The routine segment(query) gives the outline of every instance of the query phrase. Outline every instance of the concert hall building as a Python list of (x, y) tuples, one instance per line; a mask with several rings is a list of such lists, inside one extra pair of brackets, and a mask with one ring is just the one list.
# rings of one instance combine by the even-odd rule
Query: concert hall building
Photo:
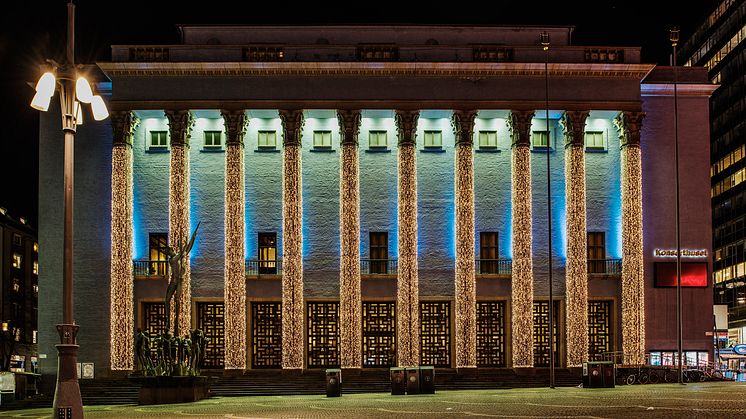
[[(139, 329), (157, 333), (165, 327), (163, 299), (167, 285), (166, 246), (184, 242), (200, 222), (180, 296), (179, 330), (202, 328), (209, 339), (203, 368), (214, 370), (356, 368), (431, 365), (441, 368), (526, 368), (547, 366), (553, 353), (559, 367), (574, 367), (612, 352), (624, 353), (625, 363), (672, 363), (677, 346), (676, 299), (676, 205), (674, 69), (641, 62), (639, 47), (593, 47), (572, 45), (572, 27), (427, 26), (183, 26), (178, 45), (114, 45), (111, 62), (98, 62), (112, 118), (98, 123), (87, 117), (77, 133), (75, 155), (75, 319), (79, 327), (79, 361), (100, 376), (117, 375), (134, 369), (133, 335)], [(683, 347), (688, 365), (712, 361), (712, 285), (708, 99), (715, 88), (702, 67), (677, 69), (680, 213), (683, 283)], [(62, 235), (62, 140), (57, 114), (42, 114), (40, 130), (40, 236), (39, 353), (42, 374), (56, 374), (56, 325), (61, 321)], [(549, 310), (555, 314), (553, 349), (549, 337)], [(551, 36), (548, 54), (539, 42), (542, 31)], [(548, 301), (551, 268), (554, 301)]]

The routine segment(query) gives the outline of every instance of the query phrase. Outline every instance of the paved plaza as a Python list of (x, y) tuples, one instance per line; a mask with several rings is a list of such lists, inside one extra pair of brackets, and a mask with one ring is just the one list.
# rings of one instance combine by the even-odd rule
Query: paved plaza
[[(579, 388), (445, 391), (433, 395), (393, 396), (382, 394), (345, 395), (340, 398), (327, 398), (323, 396), (285, 396), (214, 398), (195, 403), (154, 406), (93, 406), (85, 408), (86, 418), (277, 418), (281, 417), (302, 418), (432, 417), (467, 417), (526, 418), (549, 417), (576, 418), (682, 418), (714, 417), (723, 418), (746, 417), (746, 384), (729, 382), (689, 384), (685, 386), (674, 384), (623, 386), (615, 389), (583, 389)], [(52, 409), (31, 409), (27, 410), (0, 412), (0, 417), (17, 418), (49, 418)]]

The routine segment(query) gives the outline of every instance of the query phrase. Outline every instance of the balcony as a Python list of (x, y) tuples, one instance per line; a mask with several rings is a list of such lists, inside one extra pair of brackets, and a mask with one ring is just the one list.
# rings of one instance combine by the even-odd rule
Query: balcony
[(282, 262), (281, 258), (276, 260), (245, 260), (245, 274), (248, 276), (282, 275)]
[(157, 279), (166, 277), (168, 272), (168, 265), (166, 260), (133, 260), (133, 274), (136, 278)]
[(497, 275), (510, 276), (512, 273), (512, 259), (476, 259), (475, 261), (476, 275)]
[(622, 271), (622, 259), (590, 259), (587, 261), (588, 265), (588, 274), (593, 275), (598, 275), (617, 276), (621, 275)]
[(398, 260), (394, 259), (361, 259), (361, 275), (398, 275)]

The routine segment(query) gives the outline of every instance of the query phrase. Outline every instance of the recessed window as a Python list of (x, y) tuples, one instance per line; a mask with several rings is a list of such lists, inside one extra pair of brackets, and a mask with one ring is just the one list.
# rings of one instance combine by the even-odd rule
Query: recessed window
[(371, 130), (369, 133), (369, 148), (387, 148), (387, 131), (375, 131)]
[(33, 263), (33, 274), (38, 275), (39, 264), (38, 261), (34, 260)]
[(18, 253), (13, 253), (12, 258), (12, 267), (16, 269), (21, 269), (22, 267), (22, 255)]
[(222, 131), (204, 131), (204, 147), (207, 149), (217, 149), (221, 148), (222, 144)]
[(369, 273), (374, 274), (387, 274), (388, 258), (388, 236), (387, 232), (369, 232), (370, 244), (369, 252), (370, 260)]
[(424, 133), (424, 148), (442, 148), (442, 131), (437, 131), (426, 130)]
[(257, 144), (259, 149), (272, 149), (276, 148), (277, 140), (276, 131), (258, 131), (258, 140)]
[(150, 131), (150, 135), (149, 148), (154, 149), (166, 149), (168, 146), (168, 131)]
[(498, 268), (498, 260), (499, 256), (498, 247), (498, 232), (480, 232), (480, 251), (479, 256), (480, 260), (479, 269), (479, 273), (484, 274), (495, 274), (499, 273)]
[(605, 264), (606, 260), (605, 247), (605, 232), (587, 232), (587, 253), (588, 273), (606, 273), (606, 269)]
[(259, 274), (277, 274), (277, 234), (274, 232), (266, 232), (264, 233), (258, 233), (258, 252)]
[(331, 131), (314, 131), (313, 136), (313, 147), (315, 148), (326, 149), (331, 148)]
[(589, 131), (585, 133), (585, 145), (586, 149), (595, 150), (604, 150), (606, 147), (603, 131)]
[(167, 233), (149, 233), (149, 261), (148, 274), (152, 276), (165, 276), (167, 267), (166, 262), (168, 259), (168, 237)]
[(497, 147), (497, 131), (479, 131), (478, 144), (479, 148), (483, 148), (488, 149)]
[(22, 246), (22, 239), (21, 235), (17, 234), (13, 234), (13, 244), (16, 246)]
[(548, 140), (548, 131), (532, 131), (532, 146), (535, 148), (548, 148), (549, 145)]

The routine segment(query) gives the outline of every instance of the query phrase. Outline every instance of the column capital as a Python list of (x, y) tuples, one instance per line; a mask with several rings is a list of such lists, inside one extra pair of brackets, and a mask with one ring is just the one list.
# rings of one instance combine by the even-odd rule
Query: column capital
[(456, 145), (462, 145), (470, 147), (473, 145), (474, 124), (478, 111), (476, 110), (454, 110), (453, 113), (451, 122), (454, 132)]
[(172, 146), (189, 146), (191, 131), (194, 125), (195, 120), (192, 114), (189, 110), (166, 110), (165, 114), (168, 120)]
[(531, 129), (531, 123), (535, 113), (533, 110), (511, 110), (510, 114), (507, 120), (508, 127), (511, 133), (511, 147), (520, 146), (524, 146), (529, 147), (531, 142), (530, 127)]
[(132, 111), (110, 111), (113, 135), (113, 141), (112, 146), (132, 146), (134, 132), (140, 121)]
[(340, 130), (341, 144), (344, 145), (351, 145), (358, 146), (359, 133), (362, 117), (361, 110), (337, 110), (337, 116)]
[(395, 110), (395, 122), (398, 134), (398, 146), (414, 146), (416, 143), (416, 135), (417, 123), (419, 116), (419, 110), (410, 111), (412, 110)]
[(282, 122), (283, 134), (283, 147), (294, 146), (301, 147), (301, 134), (304, 123), (303, 109), (294, 109), (292, 110), (279, 110), (279, 115)]
[(589, 111), (565, 111), (559, 121), (559, 122), (563, 130), (565, 141), (565, 147), (574, 146), (584, 147), (585, 127), (587, 118), (589, 114)]
[(237, 145), (244, 146), (244, 137), (249, 120), (244, 110), (233, 110), (221, 109), (221, 115), (224, 120), (224, 124), (226, 135), (226, 145)]
[(614, 119), (614, 123), (619, 133), (621, 147), (629, 146), (640, 147), (640, 134), (642, 126), (642, 122), (645, 116), (645, 112), (639, 112), (623, 111)]

